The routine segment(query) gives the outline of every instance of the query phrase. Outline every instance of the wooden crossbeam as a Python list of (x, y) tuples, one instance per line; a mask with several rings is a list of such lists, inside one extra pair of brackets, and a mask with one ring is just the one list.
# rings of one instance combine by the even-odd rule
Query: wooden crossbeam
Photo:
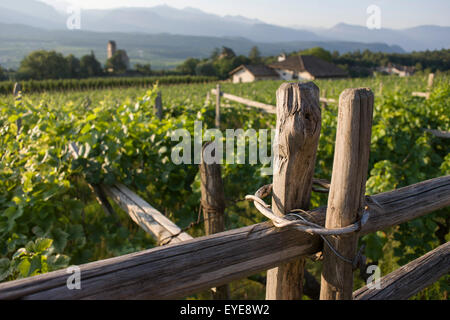
[(356, 300), (406, 300), (435, 282), (444, 275), (450, 273), (450, 241), (434, 250), (381, 278), (379, 284), (379, 289), (373, 284), (364, 287), (354, 292), (353, 297)]
[(426, 98), (424, 99), (429, 99), (430, 97), (430, 92), (414, 92), (413, 91), (412, 96)]
[[(112, 199), (142, 228), (149, 233), (162, 245), (172, 243), (176, 243), (192, 239), (191, 236), (184, 232), (176, 225), (161, 213), (125, 186), (121, 184), (116, 184), (112, 186), (104, 185), (89, 185), (96, 196), (98, 202), (100, 203), (107, 214), (115, 214), (106, 196), (108, 196)], [(76, 160), (79, 156), (79, 152), (77, 147), (73, 142), (68, 146), (72, 155)]]
[[(258, 102), (237, 96), (230, 94), (222, 92), (220, 92), (220, 96), (228, 100), (243, 104), (248, 106), (257, 108), (262, 110), (270, 114), (276, 114), (276, 106), (271, 105)], [(321, 104), (322, 103), (336, 103), (336, 99), (329, 99), (322, 97), (320, 99)], [(217, 89), (212, 89), (211, 92), (212, 94), (217, 95)], [(225, 107), (229, 107), (230, 106), (224, 105), (221, 106)]]
[(125, 186), (121, 184), (116, 184), (113, 186), (108, 186), (102, 185), (102, 188), (108, 196), (116, 202), (133, 220), (137, 224), (156, 239), (160, 245), (163, 245), (171, 243), (177, 243), (193, 239), (191, 236), (184, 232), (175, 224), (169, 219)]
[[(279, 229), (267, 222), (205, 237), (101, 261), (91, 263), (80, 266), (81, 274), (81, 290), (69, 290), (66, 285), (69, 275), (66, 269), (33, 277), (0, 284), (0, 299), (159, 299), (180, 298), (215, 286), (219, 286), (271, 268), (297, 257), (314, 254), (322, 249), (321, 237), (306, 234), (292, 228)], [(450, 176), (445, 176), (389, 192), (372, 196), (380, 206), (370, 204), (370, 218), (359, 233), (362, 235), (385, 229), (419, 217), (450, 205)], [(320, 208), (311, 212), (311, 221), (324, 225), (326, 208)]]

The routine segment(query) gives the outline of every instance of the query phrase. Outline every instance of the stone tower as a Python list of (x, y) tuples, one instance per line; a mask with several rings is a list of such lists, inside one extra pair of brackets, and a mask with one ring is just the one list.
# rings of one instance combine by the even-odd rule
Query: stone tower
[(107, 51), (107, 59), (110, 59), (116, 52), (117, 47), (116, 46), (116, 42), (114, 41), (110, 41), (108, 42)]

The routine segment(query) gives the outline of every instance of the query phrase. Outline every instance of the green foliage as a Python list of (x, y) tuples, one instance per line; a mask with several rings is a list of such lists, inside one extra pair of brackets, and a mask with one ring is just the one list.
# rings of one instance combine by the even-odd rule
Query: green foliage
[[(118, 219), (106, 216), (91, 194), (86, 182), (111, 184), (118, 181), (127, 185), (182, 228), (197, 220), (200, 196), (200, 182), (197, 165), (174, 165), (171, 160), (171, 150), (178, 142), (171, 140), (172, 131), (181, 127), (193, 133), (194, 121), (203, 120), (204, 129), (214, 127), (214, 104), (204, 102), (205, 94), (216, 85), (212, 83), (161, 87), (165, 116), (161, 121), (154, 116), (153, 109), (156, 90), (130, 89), (26, 95), (17, 103), (10, 97), (0, 99), (0, 147), (3, 151), (0, 166), (0, 281), (41, 273), (72, 264), (80, 264), (149, 248), (155, 243), (117, 207)], [(426, 76), (412, 78), (380, 77), (368, 79), (323, 80), (315, 81), (322, 90), (326, 90), (328, 98), (338, 99), (340, 92), (347, 87), (371, 87), (376, 97), (367, 194), (380, 193), (450, 173), (449, 141), (432, 136), (425, 129), (449, 130), (450, 85), (447, 77), (438, 75), (430, 100), (411, 97), (411, 92), (426, 88)], [(431, 250), (449, 238), (449, 208), (387, 230), (362, 237), (368, 259), (382, 266), (383, 275)], [(241, 200), (248, 194), (253, 194), (260, 186), (270, 183), (273, 177), (261, 175), (262, 165), (239, 165), (223, 164), (222, 171), (227, 202), (226, 228), (231, 229), (263, 221), (263, 217), (247, 202)], [(330, 180), (332, 170), (336, 130), (337, 106), (330, 103), (322, 112), (322, 127), (315, 176)], [(275, 116), (228, 101), (233, 108), (222, 108), (222, 128), (267, 129), (275, 125)], [(275, 92), (282, 81), (266, 81), (239, 85), (223, 82), (222, 87), (225, 92), (269, 104), (275, 104)], [(447, 289), (444, 278), (427, 291), (422, 292), (418, 297), (433, 299), (444, 297)], [(326, 205), (327, 195), (312, 193), (311, 208)], [(69, 142), (75, 142), (80, 150), (80, 159), (72, 160), (67, 148)], [(259, 297), (263, 286), (246, 281), (251, 287), (252, 297)], [(192, 236), (203, 236), (202, 225), (189, 230)], [(20, 116), (23, 126), (18, 136), (16, 122)], [(244, 296), (241, 289), (236, 289), (234, 297)], [(381, 81), (384, 85), (383, 95), (378, 94)]]
[(115, 53), (112, 57), (107, 60), (106, 65), (106, 69), (111, 69), (113, 73), (120, 74), (122, 74), (126, 72), (128, 67), (126, 59), (128, 59), (128, 57), (125, 51), (123, 50), (119, 50), (115, 52)]
[(19, 248), (14, 254), (11, 259), (5, 258), (0, 258), (0, 281), (11, 279), (23, 278), (41, 274), (67, 267), (69, 262), (69, 257), (59, 254), (55, 254), (55, 249), (53, 246), (53, 240), (46, 238), (38, 238), (34, 241), (30, 241), (26, 243), (25, 247)]
[(54, 51), (47, 51), (42, 50), (38, 51), (35, 51), (31, 53), (23, 59), (20, 66), (19, 71), (20, 78), (25, 79), (29, 78), (37, 80), (52, 79), (58, 79), (67, 78), (70, 73), (68, 64), (63, 55)]
[(6, 73), (4, 69), (0, 66), (0, 81), (5, 80), (6, 78)]
[[(200, 83), (217, 80), (215, 77), (195, 76), (164, 76), (158, 77), (112, 77), (104, 78), (74, 79), (52, 80), (36, 81), (32, 80), (20, 82), (24, 93), (27, 94), (37, 93), (51, 91), (51, 92), (58, 91), (77, 90), (75, 91), (88, 90), (95, 90), (118, 87), (123, 88), (134, 87), (147, 88), (152, 86), (157, 83), (161, 85)], [(15, 82), (11, 81), (6, 81), (4, 82), (0, 82), (0, 94), (9, 95), (13, 90)]]
[(362, 52), (358, 50), (354, 52), (348, 53), (338, 56), (333, 56), (333, 62), (348, 69), (352, 76), (367, 76), (371, 74), (369, 70), (379, 66), (386, 66), (389, 64), (393, 64), (405, 66), (415, 66), (418, 71), (436, 72), (437, 70), (446, 71), (450, 69), (450, 49), (444, 49), (440, 50), (428, 51), (420, 52), (416, 52), (404, 54), (391, 53), (373, 52), (366, 50)]
[(205, 61), (206, 62), (202, 62), (198, 63), (195, 69), (195, 71), (196, 75), (201, 76), (214, 76), (216, 75), (216, 71), (213, 64), (211, 62)]
[(28, 80), (65, 79), (69, 78), (74, 79), (82, 77), (97, 77), (103, 75), (102, 65), (97, 60), (93, 52), (89, 55), (85, 55), (80, 60), (73, 55), (72, 54), (65, 57), (59, 52), (41, 50), (32, 52), (22, 60), (17, 77), (20, 80)]
[(262, 63), (262, 59), (260, 51), (258, 47), (256, 46), (254, 46), (249, 53), (248, 59), (249, 58), (251, 62), (251, 64), (260, 64)]
[(177, 71), (178, 71), (182, 74), (191, 75), (195, 75), (196, 73), (196, 68), (200, 61), (200, 60), (193, 58), (188, 58), (188, 59), (184, 61), (181, 65), (177, 66)]
[(315, 47), (313, 48), (308, 49), (301, 51), (299, 51), (298, 55), (311, 55), (326, 61), (332, 62), (332, 54), (328, 51), (320, 47)]
[(141, 65), (143, 64), (136, 64), (135, 67), (136, 72), (137, 72), (142, 75), (146, 76), (150, 76), (152, 73), (151, 65), (149, 64)]
[(79, 77), (81, 73), (81, 69), (80, 60), (73, 55), (71, 54), (65, 58), (67, 63), (68, 67), (69, 74), (68, 77), (74, 79), (72, 78), (77, 78)]
[(83, 77), (97, 77), (103, 75), (103, 71), (102, 67), (100, 63), (96, 58), (93, 51), (92, 51), (90, 55), (86, 55), (81, 58), (80, 63), (80, 67), (81, 71), (80, 76)]

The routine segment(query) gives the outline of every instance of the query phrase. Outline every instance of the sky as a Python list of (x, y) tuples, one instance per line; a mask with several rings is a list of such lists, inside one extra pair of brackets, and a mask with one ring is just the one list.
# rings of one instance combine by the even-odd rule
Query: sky
[(290, 26), (331, 27), (341, 22), (359, 25), (365, 25), (368, 18), (367, 9), (370, 5), (377, 5), (381, 10), (381, 27), (399, 29), (422, 25), (433, 25), (450, 26), (450, 0), (309, 0), (40, 0), (49, 3), (62, 1), (88, 9), (99, 8), (104, 9), (130, 6), (147, 7), (165, 4), (177, 8), (194, 7), (206, 12), (221, 15), (240, 15), (250, 18), (255, 18), (271, 24)]

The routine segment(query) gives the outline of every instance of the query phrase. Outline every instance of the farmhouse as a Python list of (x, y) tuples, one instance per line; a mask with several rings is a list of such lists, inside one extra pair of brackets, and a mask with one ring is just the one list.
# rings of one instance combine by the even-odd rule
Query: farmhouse
[(260, 80), (308, 80), (312, 80), (320, 78), (340, 78), (348, 76), (347, 72), (341, 69), (334, 64), (313, 56), (306, 55), (298, 56), (293, 56), (287, 57), (284, 53), (278, 57), (278, 62), (268, 65), (242, 65), (230, 72), (230, 75), (233, 83), (237, 83), (252, 82)]
[(413, 75), (415, 71), (415, 67), (405, 66), (401, 66), (389, 64), (388, 66), (377, 68), (378, 73), (379, 72), (384, 73), (392, 75), (397, 75), (401, 77), (404, 77)]
[(347, 72), (341, 69), (334, 64), (316, 57), (308, 55), (302, 55), (300, 56), (280, 57), (276, 63), (269, 65), (269, 67), (273, 69), (278, 73), (280, 78), (284, 80), (292, 80), (297, 79), (312, 80), (320, 78), (340, 78), (348, 76)]
[(233, 83), (241, 83), (252, 82), (260, 80), (275, 80), (280, 79), (279, 74), (274, 70), (264, 65), (242, 65), (237, 68), (231, 71), (230, 74), (232, 78)]

